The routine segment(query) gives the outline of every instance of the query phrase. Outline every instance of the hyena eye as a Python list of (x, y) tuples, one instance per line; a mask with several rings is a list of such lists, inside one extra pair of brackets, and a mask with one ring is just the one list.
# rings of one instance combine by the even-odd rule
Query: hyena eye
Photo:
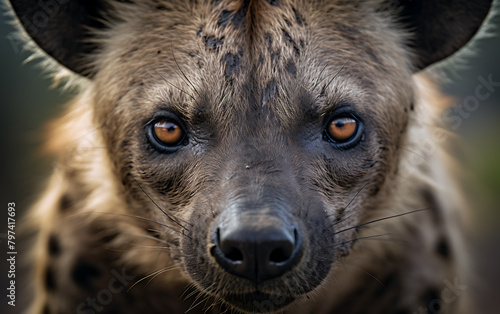
[(162, 152), (172, 152), (179, 146), (186, 142), (186, 133), (184, 128), (181, 122), (176, 119), (172, 118), (161, 118), (157, 119), (148, 125), (147, 130), (148, 139), (154, 148)]
[(359, 143), (362, 137), (363, 133), (363, 128), (362, 124), (358, 119), (351, 115), (343, 115), (339, 116), (335, 116), (329, 120), (325, 130), (325, 134), (324, 138), (331, 143), (337, 147), (343, 149), (347, 149), (352, 147)]
[(170, 121), (159, 121), (154, 124), (154, 134), (157, 140), (163, 144), (170, 146), (175, 146), (179, 144), (184, 137), (184, 133), (180, 125)]

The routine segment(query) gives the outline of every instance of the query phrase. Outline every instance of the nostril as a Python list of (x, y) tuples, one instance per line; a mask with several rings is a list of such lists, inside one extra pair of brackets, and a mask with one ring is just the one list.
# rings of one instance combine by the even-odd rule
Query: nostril
[(238, 262), (243, 262), (243, 255), (241, 251), (235, 247), (231, 247), (228, 251), (229, 252), (224, 253), (225, 257), (233, 262), (237, 263)]
[(290, 259), (291, 255), (286, 253), (283, 249), (279, 248), (277, 248), (271, 252), (270, 258), (270, 262), (277, 264), (282, 263)]
[(217, 243), (221, 248), (222, 255), (228, 260), (234, 263), (242, 263), (244, 258), (244, 256), (241, 250), (236, 247), (232, 246), (228, 247), (226, 245), (222, 245), (220, 237), (220, 228), (217, 228), (216, 233), (217, 240), (216, 238)]
[(280, 246), (276, 247), (275, 249), (271, 251), (271, 253), (269, 257), (269, 261), (274, 264), (282, 264), (286, 262), (292, 258), (295, 252), (296, 246), (298, 243), (298, 234), (296, 229), (294, 229), (294, 237), (293, 242), (291, 241), (286, 241), (281, 243)]

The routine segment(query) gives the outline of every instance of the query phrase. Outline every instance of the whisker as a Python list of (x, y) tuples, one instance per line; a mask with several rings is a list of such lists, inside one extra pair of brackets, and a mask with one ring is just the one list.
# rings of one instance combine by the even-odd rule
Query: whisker
[[(140, 234), (125, 232), (121, 233), (124, 234), (128, 236), (134, 236), (143, 238), (148, 240), (152, 240), (162, 244), (164, 244), (168, 245), (169, 243), (169, 242), (163, 239), (159, 238), (146, 234)], [(154, 232), (158, 232), (158, 233), (160, 232), (156, 231)], [(149, 228), (148, 230), (150, 230)]]
[(148, 195), (143, 188), (138, 182), (133, 175), (132, 178), (139, 187), (141, 190), (155, 206), (158, 209), (170, 220), (185, 230), (188, 231), (188, 229), (181, 224), (164, 210)]
[(207, 299), (202, 299), (202, 300), (198, 302), (198, 301), (204, 294), (200, 291), (198, 295), (197, 295), (195, 299), (188, 309), (184, 312), (187, 313), (195, 308), (204, 301)]
[[(392, 233), (383, 233), (385, 234), (380, 234), (371, 236), (357, 237), (353, 239), (342, 242), (335, 245), (335, 247), (343, 245), (349, 243), (354, 242), (359, 240), (372, 239), (384, 236), (391, 234)], [(376, 239), (379, 240), (381, 239)]]
[(210, 306), (206, 308), (204, 313), (208, 313), (213, 309), (215, 309), (215, 307), (222, 304), (222, 302), (219, 298), (215, 296), (214, 298), (213, 296), (214, 300)]
[(324, 79), (320, 79), (320, 78), (327, 67), (328, 65), (329, 64), (325, 64), (325, 65), (322, 69), (317, 77), (318, 78), (312, 89), (313, 92), (321, 82), (325, 80)]
[(358, 266), (356, 266), (352, 265), (352, 266), (357, 268), (359, 269), (366, 274), (375, 280), (381, 285), (384, 287), (386, 286), (385, 284), (373, 275), (367, 271)]
[(175, 63), (177, 67), (181, 73), (184, 78), (193, 89), (197, 95), (201, 98), (201, 96), (198, 92), (195, 87), (187, 77), (179, 65), (177, 61), (173, 50), (171, 46), (171, 52)]
[(159, 270), (158, 270), (138, 280), (127, 289), (127, 291), (128, 293), (131, 289), (144, 280), (158, 273), (160, 273), (166, 269), (161, 269)]
[(180, 298), (181, 298), (186, 294), (189, 289), (194, 289), (189, 295), (184, 298), (184, 300), (188, 299), (188, 298), (193, 295), (192, 294), (193, 292), (198, 291), (198, 290), (195, 285), (196, 284), (192, 283), (190, 284), (185, 288), (183, 293), (181, 294)]
[(118, 213), (102, 212), (84, 212), (80, 213), (77, 213), (73, 215), (89, 214), (93, 214), (112, 215), (135, 218), (154, 223), (170, 230), (180, 234), (187, 237), (191, 239), (189, 236), (183, 233), (178, 230), (160, 222), (147, 218), (139, 216), (127, 214)]
[(167, 246), (135, 246), (139, 248), (156, 249), (162, 251), (167, 251), (172, 249), (171, 247)]
[[(351, 213), (348, 217), (340, 218), (358, 196), (363, 189), (368, 185), (368, 182), (367, 182), (358, 190), (354, 196), (343, 209), (341, 209), (337, 215), (337, 217), (336, 222), (332, 225), (336, 226), (335, 225), (352, 216), (352, 214)], [(328, 218), (332, 217), (330, 216), (332, 215), (328, 215)]]
[[(347, 65), (352, 59), (355, 53), (353, 53), (342, 66), (332, 78), (325, 86), (325, 87), (330, 86), (330, 85), (338, 76), (344, 69)], [(317, 100), (319, 96), (319, 95), (314, 99)]]
[(401, 214), (397, 214), (395, 215), (377, 219), (364, 223), (351, 227), (343, 229), (339, 231), (334, 233), (334, 235), (345, 232), (346, 231), (359, 228), (378, 222), (403, 216), (423, 211), (431, 209), (429, 208), (422, 208), (424, 209), (419, 209), (407, 212)]
[(152, 281), (153, 280), (160, 275), (173, 270), (179, 270), (183, 268), (179, 266), (173, 266), (166, 269), (161, 270), (163, 271), (157, 273), (151, 278), (149, 280), (146, 284), (145, 286), (149, 285)]
[(184, 93), (190, 97), (194, 100), (196, 100), (194, 96), (188, 93), (182, 89), (178, 87), (170, 82), (160, 73), (154, 68), (150, 66), (149, 66), (152, 70), (158, 74), (166, 83), (172, 86), (177, 89), (183, 93)]
[(197, 293), (200, 292), (198, 289), (196, 289), (194, 290), (187, 295), (186, 296), (184, 299), (184, 301), (185, 301)]

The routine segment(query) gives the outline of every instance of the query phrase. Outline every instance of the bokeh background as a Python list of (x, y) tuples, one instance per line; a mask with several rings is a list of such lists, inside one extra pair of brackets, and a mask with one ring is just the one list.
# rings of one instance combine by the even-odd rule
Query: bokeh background
[[(64, 103), (71, 98), (71, 92), (64, 92), (59, 89), (51, 89), (52, 81), (33, 63), (22, 65), (29, 55), (18, 50), (18, 43), (10, 39), (14, 28), (7, 24), (5, 17), (0, 23), (0, 227), (0, 313), (19, 313), (32, 296), (22, 287), (30, 282), (26, 269), (21, 268), (29, 253), (25, 246), (18, 246), (17, 267), (17, 275), (23, 281), (17, 280), (17, 306), (13, 308), (6, 305), (7, 279), (6, 249), (7, 202), (16, 202), (18, 218), (23, 215), (38, 194), (52, 169), (52, 160), (40, 154), (44, 126), (61, 111)], [(470, 254), (477, 262), (476, 268), (479, 285), (467, 290), (478, 296), (478, 306), (473, 314), (480, 313), (500, 313), (500, 235), (500, 86), (496, 86), (490, 97), (480, 102), (479, 107), (466, 118), (461, 119), (463, 123), (455, 130), (461, 138), (461, 146), (457, 151), (466, 175), (465, 186), (473, 210), (471, 221), (475, 228), (467, 236), (471, 245)], [(463, 66), (454, 69), (453, 74), (445, 84), (444, 89), (447, 93), (456, 96), (458, 105), (467, 97), (475, 94), (476, 87), (480, 84), (478, 77), (492, 77), (493, 81), (500, 82), (500, 31), (496, 30), (488, 37), (476, 41), (475, 46), (476, 53), (466, 58)], [(500, 19), (497, 15), (490, 22), (500, 28)]]

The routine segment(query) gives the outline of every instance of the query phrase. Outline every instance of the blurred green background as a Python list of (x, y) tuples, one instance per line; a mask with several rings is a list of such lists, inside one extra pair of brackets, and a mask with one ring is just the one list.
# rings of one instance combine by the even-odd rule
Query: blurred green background
[[(22, 65), (28, 54), (16, 50), (17, 43), (8, 40), (14, 29), (3, 21), (0, 25), (0, 67), (1, 71), (0, 84), (0, 165), (1, 169), (0, 182), (1, 229), (0, 270), (0, 313), (19, 313), (24, 304), (19, 303), (16, 308), (6, 307), (7, 267), (5, 263), (6, 242), (4, 236), (7, 217), (7, 202), (15, 202), (19, 217), (35, 199), (52, 169), (51, 160), (43, 157), (39, 154), (44, 126), (61, 111), (62, 105), (72, 96), (50, 88), (51, 82), (35, 64)], [(473, 289), (479, 297), (479, 307), (476, 313), (500, 313), (492, 309), (494, 304), (499, 308), (498, 293), (500, 286), (500, 126), (500, 86), (496, 88), (489, 98), (480, 102), (480, 107), (467, 118), (462, 119), (462, 123), (456, 131), (462, 139), (461, 157), (463, 170), (467, 173), (466, 189), (472, 205), (475, 228), (469, 237), (473, 248), (470, 253), (479, 261), (478, 276), (481, 286)], [(470, 95), (474, 95), (479, 76), (487, 78), (490, 74), (495, 82), (500, 82), (500, 37), (497, 30), (497, 35), (479, 40), (476, 45), (477, 53), (466, 59), (466, 66), (458, 69), (444, 88), (446, 92), (457, 97), (460, 101)], [(18, 275), (24, 277), (25, 284), (29, 280), (25, 270), (20, 268), (22, 262), (27, 259), (27, 249), (18, 248)], [(17, 290), (18, 302), (26, 301), (30, 296), (18, 281)], [(495, 17), (493, 23), (500, 26), (500, 18)]]

